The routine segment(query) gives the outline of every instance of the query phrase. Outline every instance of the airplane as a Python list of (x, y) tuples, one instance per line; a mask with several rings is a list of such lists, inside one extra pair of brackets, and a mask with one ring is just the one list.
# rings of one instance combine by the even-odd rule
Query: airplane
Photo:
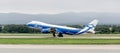
[(27, 24), (28, 27), (31, 28), (37, 29), (41, 29), (41, 32), (44, 33), (52, 33), (54, 38), (55, 37), (57, 36), (54, 34), (58, 33), (58, 37), (63, 37), (63, 34), (74, 35), (82, 34), (86, 34), (90, 33), (95, 34), (95, 31), (94, 30), (99, 21), (96, 19), (94, 20), (84, 27), (83, 29), (70, 27), (57, 25), (50, 24), (42, 22), (36, 21), (32, 21), (28, 23)]

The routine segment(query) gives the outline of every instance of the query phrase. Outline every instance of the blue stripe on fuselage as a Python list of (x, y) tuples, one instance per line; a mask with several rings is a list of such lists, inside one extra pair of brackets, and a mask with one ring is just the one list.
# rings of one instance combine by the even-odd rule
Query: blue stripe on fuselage
[[(80, 29), (76, 30), (73, 30), (65, 28), (60, 28), (56, 27), (56, 29), (57, 29), (59, 33), (67, 34), (76, 34), (79, 30), (80, 32)], [(51, 26), (40, 25), (36, 24), (28, 24), (29, 27), (34, 28), (43, 28), (41, 29), (51, 28)], [(59, 32), (59, 31), (60, 31), (61, 32)]]
[(62, 32), (60, 33), (67, 34), (72, 34), (70, 35), (76, 34), (79, 30), (80, 32), (80, 29), (76, 30), (74, 30), (63, 28), (55, 28), (58, 30)]

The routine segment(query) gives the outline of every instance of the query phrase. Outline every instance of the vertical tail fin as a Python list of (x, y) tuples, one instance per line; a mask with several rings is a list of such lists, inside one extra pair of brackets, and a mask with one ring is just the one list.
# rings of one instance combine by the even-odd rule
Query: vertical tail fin
[(96, 20), (94, 20), (87, 25), (81, 30), (76, 34), (78, 34), (91, 33), (93, 33), (94, 35), (95, 31), (94, 30), (97, 24), (98, 24), (98, 20), (94, 19)]
[(89, 24), (94, 26), (95, 28), (98, 23), (98, 20), (96, 19), (89, 23)]
[(88, 24), (88, 26), (90, 29), (89, 28), (88, 33), (95, 33), (95, 31), (94, 30), (99, 21), (96, 19), (94, 20)]

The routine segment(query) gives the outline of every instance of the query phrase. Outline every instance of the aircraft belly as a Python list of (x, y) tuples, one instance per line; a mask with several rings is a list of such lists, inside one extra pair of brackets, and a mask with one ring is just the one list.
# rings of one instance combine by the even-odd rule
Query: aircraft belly
[(77, 33), (79, 30), (75, 30), (63, 29), (65, 30), (60, 30), (65, 34), (69, 34), (73, 35)]

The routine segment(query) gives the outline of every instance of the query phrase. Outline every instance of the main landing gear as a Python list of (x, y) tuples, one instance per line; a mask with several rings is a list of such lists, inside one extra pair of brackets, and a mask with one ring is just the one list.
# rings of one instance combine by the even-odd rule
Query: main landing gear
[[(54, 27), (50, 29), (51, 34), (52, 32), (53, 37), (56, 37), (56, 28)], [(58, 36), (59, 37), (63, 37), (63, 34), (62, 33), (58, 33), (57, 37)]]
[(63, 37), (63, 35), (64, 34), (60, 33), (59, 32), (58, 37)]

